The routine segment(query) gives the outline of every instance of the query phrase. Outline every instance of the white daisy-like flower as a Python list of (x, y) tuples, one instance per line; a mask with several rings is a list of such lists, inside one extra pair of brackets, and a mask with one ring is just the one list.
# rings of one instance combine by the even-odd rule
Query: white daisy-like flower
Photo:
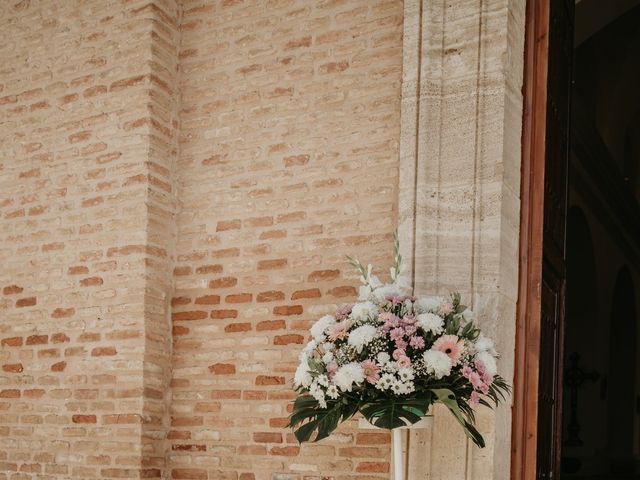
[(415, 302), (414, 306), (416, 313), (433, 313), (439, 311), (440, 306), (444, 301), (443, 297), (435, 296), (430, 296), (428, 297), (421, 297)]
[(389, 389), (394, 382), (395, 382), (395, 376), (389, 373), (384, 373), (380, 378), (376, 384), (376, 388), (380, 390), (384, 390)]
[(497, 364), (496, 360), (489, 352), (485, 351), (481, 351), (475, 355), (475, 359), (480, 361), (484, 366), (485, 370), (489, 375), (493, 377), (497, 374)]
[(363, 367), (357, 362), (350, 362), (338, 368), (333, 378), (333, 381), (338, 388), (342, 391), (352, 391), (353, 385), (361, 384), (365, 379)]
[(477, 352), (486, 352), (486, 351), (490, 352), (494, 351), (494, 341), (490, 338), (485, 336), (481, 333), (475, 342), (474, 346)]
[(391, 391), (396, 394), (401, 394), (404, 388), (404, 386), (402, 382), (398, 380), (396, 380), (391, 384), (390, 389)]
[(313, 380), (308, 367), (307, 362), (302, 362), (298, 367), (295, 374), (294, 379), (294, 386), (298, 387), (301, 386), (307, 389), (311, 384)]
[(322, 359), (322, 361), (326, 364), (328, 364), (334, 360), (334, 355), (332, 351), (326, 351), (323, 356)]
[(328, 387), (329, 383), (329, 379), (326, 375), (322, 374), (324, 375), (319, 375), (316, 380), (318, 384), (324, 387)]
[(301, 363), (307, 363), (307, 360), (312, 352), (317, 348), (318, 344), (315, 340), (310, 340), (300, 353), (299, 355), (299, 359)]
[(401, 381), (405, 382), (408, 381), (412, 380), (416, 377), (412, 368), (402, 368), (398, 369), (397, 374)]
[(423, 359), (428, 373), (433, 374), (436, 379), (439, 379), (450, 374), (452, 366), (451, 360), (446, 353), (431, 349), (423, 352)]
[(368, 301), (356, 303), (353, 307), (351, 313), (351, 319), (358, 321), (363, 321), (369, 318), (376, 318), (378, 313), (378, 308), (373, 302)]
[(326, 396), (327, 396), (332, 399), (334, 399), (338, 398), (339, 394), (339, 392), (336, 386), (332, 384), (329, 386), (326, 391)]
[(324, 341), (326, 337), (323, 335), (328, 327), (336, 323), (336, 318), (330, 315), (325, 315), (315, 322), (313, 326), (310, 329), (311, 335), (320, 343)]
[(433, 313), (422, 313), (417, 316), (416, 320), (419, 327), (421, 327), (424, 331), (437, 335), (441, 334), (444, 330), (444, 319), (441, 317)]
[(407, 394), (411, 393), (416, 390), (415, 389), (415, 385), (414, 383), (410, 381), (405, 381), (407, 382), (402, 382), (401, 385), (400, 394)]
[(361, 353), (363, 348), (376, 337), (377, 329), (374, 325), (366, 324), (356, 328), (349, 333), (348, 340), (348, 344), (349, 344), (355, 347), (357, 352)]

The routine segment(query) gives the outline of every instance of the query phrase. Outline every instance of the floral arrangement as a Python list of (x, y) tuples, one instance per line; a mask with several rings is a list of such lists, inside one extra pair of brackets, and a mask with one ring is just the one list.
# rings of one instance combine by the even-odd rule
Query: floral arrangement
[(350, 262), (360, 272), (362, 284), (357, 303), (340, 307), (334, 315), (323, 316), (310, 329), (312, 338), (300, 353), (300, 364), (295, 374), (294, 387), (300, 394), (295, 401), (289, 424), (300, 442), (308, 441), (314, 433), (317, 441), (329, 436), (339, 424), (359, 412), (374, 426), (391, 429), (416, 423), (427, 413), (432, 404), (439, 402), (445, 405), (459, 422), (468, 436), (480, 447), (484, 447), (484, 440), (475, 427), (474, 408), (480, 404), (490, 407), (499, 403), (509, 391), (509, 385), (497, 374), (496, 353), (493, 340), (483, 335), (474, 322), (474, 316), (470, 309), (460, 303), (460, 294), (454, 293), (449, 297), (413, 297), (400, 275), (401, 257), (396, 235), (394, 265), (391, 269), (391, 284), (383, 284), (372, 272), (371, 264), (366, 268), (358, 261), (348, 257)]

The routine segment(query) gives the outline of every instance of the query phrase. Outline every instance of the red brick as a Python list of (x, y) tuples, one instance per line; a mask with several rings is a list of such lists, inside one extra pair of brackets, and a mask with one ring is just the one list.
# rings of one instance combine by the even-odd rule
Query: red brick
[(190, 311), (186, 312), (176, 312), (172, 313), (172, 321), (180, 321), (201, 320), (207, 318), (208, 315), (206, 311)]
[(266, 291), (264, 292), (260, 292), (257, 296), (257, 302), (261, 303), (266, 302), (279, 301), (284, 300), (285, 296), (284, 292), (280, 291)]
[(9, 373), (19, 373), (23, 372), (23, 365), (20, 363), (16, 363), (14, 364), (5, 364), (2, 366), (2, 370)]
[(293, 156), (289, 156), (284, 158), (283, 160), (286, 167), (298, 166), (302, 166), (307, 164), (309, 162), (310, 156), (308, 155), (295, 155)]
[(69, 267), (67, 273), (70, 275), (86, 274), (89, 273), (89, 269), (85, 266), (71, 266), (73, 267)]
[(339, 287), (335, 287), (326, 292), (331, 296), (339, 298), (350, 297), (356, 297), (357, 293), (355, 287), (351, 286), (341, 286)]
[(91, 356), (112, 356), (117, 354), (117, 351), (115, 347), (98, 347), (91, 350)]
[(227, 309), (223, 309), (225, 310), (215, 310), (211, 311), (211, 315), (210, 315), (212, 319), (220, 319), (237, 318), (238, 314), (238, 310)]
[(228, 364), (218, 363), (209, 366), (208, 368), (210, 372), (214, 374), (219, 375), (236, 374), (236, 368), (234, 364)]
[(191, 299), (188, 297), (173, 297), (171, 301), (172, 308), (173, 307), (181, 305), (186, 305), (190, 303), (191, 303)]
[(320, 271), (315, 271), (310, 274), (308, 280), (312, 282), (326, 281), (333, 280), (339, 277), (341, 271), (337, 270), (318, 270)]
[(65, 343), (70, 341), (70, 339), (66, 334), (62, 333), (51, 334), (51, 339), (50, 339), (52, 343)]
[(248, 293), (243, 293), (241, 294), (235, 294), (227, 295), (225, 298), (225, 302), (228, 303), (246, 303), (251, 302), (253, 297), (252, 294)]
[(51, 370), (55, 372), (59, 372), (64, 371), (67, 365), (67, 363), (63, 361), (56, 363), (51, 366)]
[(349, 61), (341, 61), (339, 62), (332, 62), (321, 65), (319, 70), (322, 73), (328, 74), (333, 73), (338, 73), (343, 71), (349, 68)]
[(282, 434), (275, 432), (253, 432), (253, 441), (257, 443), (282, 443), (283, 441)]
[(103, 284), (103, 279), (100, 277), (90, 277), (84, 279), (80, 281), (80, 285), (85, 287), (92, 286), (98, 286)]
[(294, 334), (288, 334), (286, 335), (282, 335), (274, 337), (274, 342), (273, 340), (274, 345), (304, 344), (304, 338), (302, 335)]
[(220, 232), (221, 231), (225, 231), (235, 229), (240, 229), (241, 227), (241, 220), (239, 219), (233, 219), (235, 220), (224, 221), (220, 221), (218, 222), (216, 227), (216, 231)]
[(47, 344), (48, 342), (48, 336), (46, 335), (33, 335), (26, 338), (26, 345), (34, 345)]
[(65, 318), (72, 317), (75, 313), (75, 309), (71, 307), (72, 308), (57, 308), (51, 313), (52, 318)]
[(28, 298), (24, 298), (17, 300), (16, 305), (16, 307), (23, 307), (34, 306), (38, 303), (36, 297), (26, 297)]
[(356, 445), (384, 445), (389, 444), (390, 440), (390, 433), (358, 433), (356, 437)]
[(176, 468), (171, 470), (172, 479), (177, 480), (208, 480), (208, 475), (207, 470), (203, 469), (189, 468)]
[(255, 384), (258, 385), (265, 385), (263, 386), (272, 385), (285, 385), (285, 378), (280, 376), (274, 376), (260, 375), (256, 377)]
[(285, 45), (285, 49), (295, 49), (303, 47), (309, 47), (311, 44), (311, 36), (307, 36), (295, 40), (291, 40), (286, 43)]
[(227, 325), (225, 328), (225, 332), (230, 333), (243, 332), (250, 331), (251, 329), (251, 324), (249, 323), (234, 323)]
[(360, 462), (356, 468), (356, 472), (363, 473), (389, 473), (389, 462)]
[(273, 314), (276, 315), (286, 316), (297, 315), (301, 315), (303, 312), (303, 307), (300, 305), (292, 305), (290, 306), (277, 306), (273, 308)]
[(20, 398), (21, 394), (20, 395), (20, 390), (16, 389), (3, 389), (5, 390), (0, 390), (0, 398)]
[(17, 285), (8, 285), (10, 286), (5, 286), (3, 289), (3, 294), (6, 295), (18, 294), (23, 292), (24, 288)]
[(288, 263), (287, 259), (283, 258), (282, 259), (266, 260), (259, 261), (257, 265), (258, 270), (268, 270), (285, 268)]
[(214, 264), (212, 265), (203, 265), (199, 267), (197, 267), (195, 272), (198, 274), (210, 274), (221, 273), (223, 270), (223, 266), (219, 264)]
[(300, 447), (294, 446), (288, 446), (286, 447), (272, 447), (269, 451), (270, 455), (281, 456), (298, 456), (300, 449)]
[(223, 277), (218, 279), (212, 280), (209, 282), (208, 287), (211, 289), (223, 288), (227, 288), (232, 287), (237, 285), (237, 278), (231, 277)]
[(271, 320), (259, 322), (256, 326), (256, 331), (261, 331), (278, 330), (286, 328), (286, 324), (284, 320)]
[(73, 423), (86, 423), (95, 424), (97, 420), (96, 419), (96, 415), (73, 415), (72, 418)]
[(173, 273), (176, 276), (184, 276), (189, 275), (193, 272), (192, 271), (191, 267), (187, 266), (178, 266), (180, 267), (175, 267)]
[(195, 304), (212, 305), (216, 305), (220, 304), (221, 299), (219, 295), (207, 295), (196, 298), (195, 303)]
[(313, 289), (299, 290), (294, 292), (291, 297), (292, 300), (304, 299), (315, 298), (321, 298), (321, 291), (317, 288), (311, 288)]
[(11, 337), (7, 338), (4, 338), (0, 343), (1, 346), (18, 347), (23, 345), (23, 338), (21, 337)]

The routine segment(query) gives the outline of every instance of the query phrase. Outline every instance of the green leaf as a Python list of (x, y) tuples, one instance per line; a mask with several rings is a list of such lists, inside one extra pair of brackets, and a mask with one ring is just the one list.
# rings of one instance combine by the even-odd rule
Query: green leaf
[(439, 402), (445, 405), (461, 425), (467, 436), (480, 448), (484, 448), (485, 444), (484, 440), (480, 433), (475, 428), (465, 417), (462, 412), (455, 396), (451, 390), (445, 389), (435, 389), (431, 391), (436, 395)]
[(288, 426), (293, 428), (297, 440), (301, 443), (309, 440), (315, 431), (317, 433), (314, 441), (318, 441), (329, 436), (337, 427), (344, 415), (350, 413), (343, 410), (348, 409), (352, 410), (349, 404), (334, 401), (328, 402), (327, 408), (321, 408), (316, 399), (309, 395), (304, 395), (297, 398), (293, 407), (293, 411), (290, 417)]
[(432, 403), (432, 398), (408, 399), (387, 398), (367, 403), (360, 407), (360, 411), (371, 424), (377, 427), (387, 429), (392, 429), (413, 424), (419, 421), (427, 412), (429, 407)]

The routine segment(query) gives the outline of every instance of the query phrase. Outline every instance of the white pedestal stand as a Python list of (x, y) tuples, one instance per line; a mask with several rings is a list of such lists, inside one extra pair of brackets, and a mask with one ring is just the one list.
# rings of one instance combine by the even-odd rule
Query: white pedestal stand
[[(392, 444), (393, 462), (394, 480), (406, 480), (404, 469), (406, 452), (403, 450), (402, 431), (407, 430), (428, 428), (432, 426), (433, 420), (433, 416), (425, 416), (418, 422), (409, 426), (396, 428), (392, 430)], [(359, 420), (359, 428), (364, 429), (378, 429), (364, 418), (363, 418)]]

